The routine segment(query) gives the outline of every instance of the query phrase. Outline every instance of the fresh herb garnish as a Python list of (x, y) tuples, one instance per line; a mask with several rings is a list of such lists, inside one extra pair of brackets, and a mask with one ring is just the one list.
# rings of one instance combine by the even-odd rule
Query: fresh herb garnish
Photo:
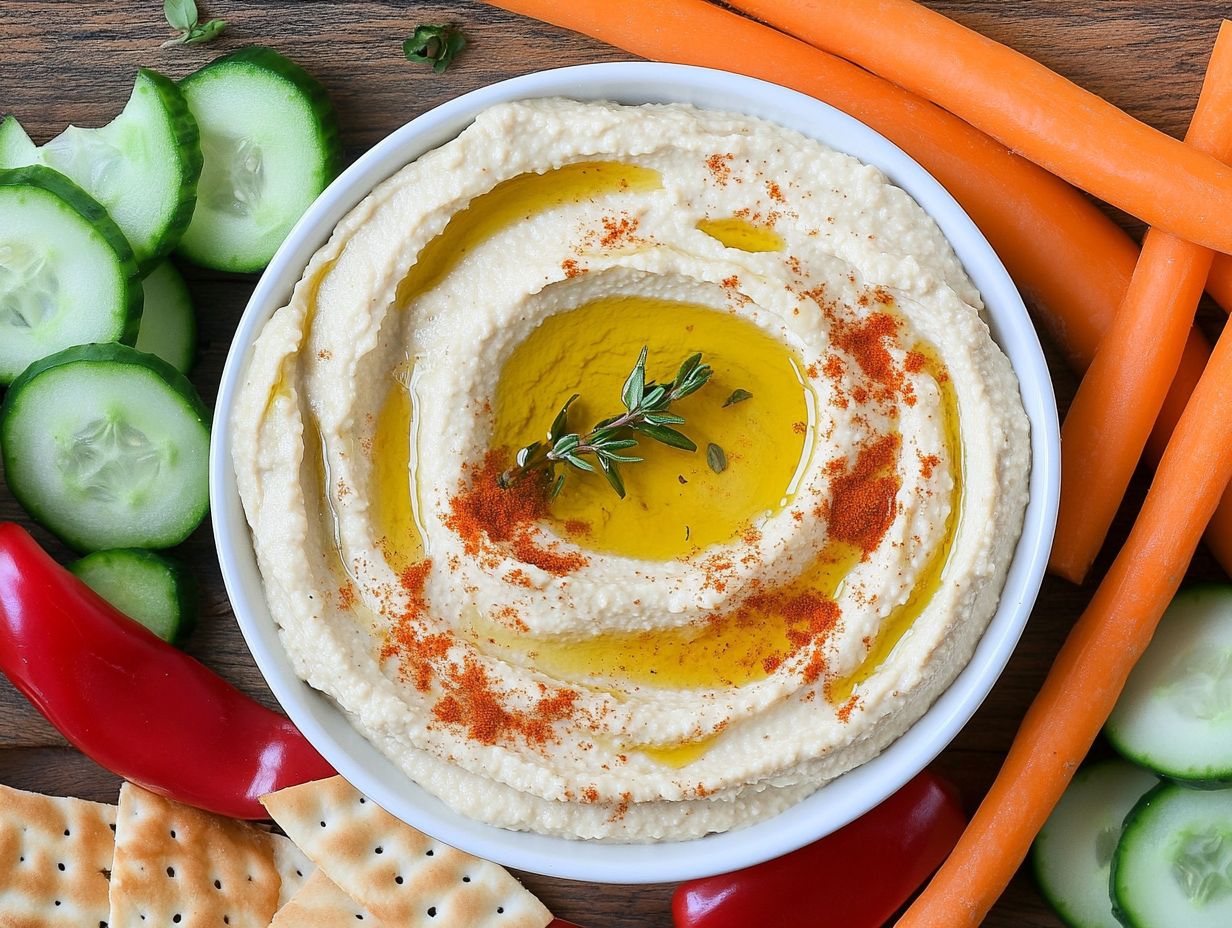
[(744, 389), (739, 388), (734, 390), (723, 404), (724, 408), (734, 405), (752, 398), (754, 394)]
[[(556, 474), (556, 464), (564, 463), (582, 471), (601, 473), (619, 496), (624, 499), (626, 491), (619, 469), (619, 464), (641, 462), (643, 458), (623, 453), (639, 445), (635, 435), (641, 435), (678, 449), (693, 452), (698, 448), (692, 440), (672, 426), (685, 423), (685, 418), (668, 411), (671, 404), (699, 390), (711, 377), (712, 369), (701, 361), (701, 353), (695, 354), (684, 361), (674, 380), (665, 385), (645, 381), (648, 348), (644, 347), (621, 392), (626, 413), (601, 420), (584, 435), (566, 432), (569, 408), (579, 398), (576, 393), (566, 402), (553, 421), (545, 442), (535, 442), (517, 452), (516, 466), (501, 474), (498, 481), (503, 488), (510, 488), (533, 474), (544, 475), (550, 482), (550, 495), (553, 499), (562, 489), (566, 474)], [(593, 456), (595, 463), (591, 463), (585, 456)]]
[(176, 45), (193, 45), (207, 42), (217, 37), (227, 26), (227, 21), (219, 19), (212, 19), (203, 24), (199, 22), (199, 14), (195, 0), (164, 0), (164, 11), (166, 19), (171, 28), (180, 31), (177, 35), (163, 43), (160, 47), (168, 47)]
[(707, 450), (707, 462), (712, 471), (718, 475), (725, 471), (728, 465), (727, 459), (724, 450), (718, 445), (714, 443), (709, 443)]
[(417, 26), (411, 36), (404, 41), (403, 46), (404, 55), (409, 61), (431, 65), (435, 73), (441, 73), (447, 69), (455, 57), (466, 45), (466, 39), (457, 27), (447, 24), (425, 24)]

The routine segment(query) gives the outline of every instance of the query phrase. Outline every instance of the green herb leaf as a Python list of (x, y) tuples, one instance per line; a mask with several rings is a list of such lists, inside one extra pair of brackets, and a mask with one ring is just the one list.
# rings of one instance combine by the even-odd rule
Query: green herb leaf
[(743, 402), (753, 397), (752, 393), (744, 389), (735, 389), (723, 404), (724, 408)]
[[(548, 432), (546, 444), (535, 442), (520, 450), (515, 457), (516, 466), (498, 475), (497, 482), (503, 489), (513, 487), (530, 474), (539, 474), (548, 485), (553, 499), (561, 490), (563, 476), (555, 473), (556, 464), (563, 463), (583, 471), (600, 472), (622, 499), (626, 491), (617, 465), (643, 462), (643, 457), (620, 453), (638, 447), (637, 433), (674, 448), (695, 453), (697, 446), (689, 437), (671, 426), (685, 424), (685, 418), (667, 410), (672, 402), (701, 388), (710, 378), (713, 369), (702, 362), (700, 353), (690, 357), (681, 365), (676, 380), (667, 386), (646, 381), (647, 347), (643, 348), (621, 390), (624, 414), (600, 419), (587, 434), (566, 433), (568, 411), (579, 395), (572, 395), (557, 414)], [(592, 455), (597, 467), (586, 459)]]
[(646, 411), (655, 411), (663, 409), (671, 402), (671, 398), (667, 388), (661, 385), (651, 385), (645, 395), (641, 404), (641, 408)]
[(601, 470), (608, 483), (621, 499), (626, 498), (626, 489), (622, 478), (615, 463), (601, 459)]
[(539, 450), (541, 446), (539, 442), (535, 442), (530, 445), (523, 448), (517, 453), (516, 462), (519, 467), (525, 466), (526, 462)]
[(720, 474), (726, 470), (728, 465), (727, 459), (724, 450), (718, 445), (714, 443), (709, 443), (707, 449), (707, 463), (713, 472)]
[(199, 24), (199, 13), (195, 0), (164, 0), (164, 13), (168, 23), (174, 29), (179, 30), (179, 34), (163, 43), (162, 47), (177, 45), (193, 45), (205, 43), (217, 37), (227, 26), (227, 20), (213, 19), (203, 24)]
[(650, 423), (660, 425), (665, 425), (682, 424), (686, 421), (684, 417), (678, 415), (667, 413), (646, 414), (645, 420)]
[(198, 19), (198, 12), (195, 0), (164, 0), (164, 13), (167, 21), (171, 28), (186, 32), (196, 26)]
[(441, 73), (449, 67), (455, 57), (466, 45), (466, 38), (455, 26), (448, 24), (424, 24), (416, 27), (411, 36), (403, 42), (403, 50), (405, 57), (412, 62), (430, 64), (436, 73)]
[(635, 430), (669, 446), (688, 451), (697, 451), (697, 445), (684, 434), (670, 427), (656, 425), (646, 422), (632, 426)]
[(564, 456), (564, 460), (575, 467), (588, 472), (594, 472), (595, 468), (585, 460), (573, 453)]
[(606, 440), (601, 442), (592, 440), (591, 445), (598, 450), (607, 451), (616, 451), (636, 447), (639, 443), (634, 439), (630, 438), (624, 439), (614, 439)]
[(566, 477), (564, 473), (557, 476), (549, 492), (549, 495), (552, 500), (558, 497), (564, 485)]
[(693, 374), (700, 365), (702, 356), (701, 353), (696, 353), (685, 360), (682, 364), (678, 372), (675, 383), (680, 384), (686, 382)]
[(227, 20), (214, 19), (192, 29), (184, 41), (185, 45), (193, 45), (206, 43), (217, 37), (227, 26)]
[(548, 437), (549, 441), (554, 441), (565, 433), (569, 408), (579, 398), (579, 394), (575, 393), (567, 400), (555, 418), (550, 428)]
[(642, 462), (644, 458), (636, 456), (622, 455), (617, 453), (605, 452), (600, 459), (601, 462), (609, 460), (624, 463), (635, 463)]
[(644, 346), (641, 351), (637, 361), (622, 388), (622, 400), (627, 410), (631, 412), (642, 403), (645, 393), (645, 366), (648, 354), (648, 347)]

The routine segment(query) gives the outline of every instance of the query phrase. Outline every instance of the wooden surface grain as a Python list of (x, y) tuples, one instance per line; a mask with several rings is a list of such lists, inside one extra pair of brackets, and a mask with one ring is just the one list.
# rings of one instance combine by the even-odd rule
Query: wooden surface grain
[[(305, 0), (214, 0), (205, 11), (231, 20), (231, 28), (219, 42), (193, 48), (158, 49), (167, 32), (158, 0), (115, 0), (105, 3), (0, 0), (0, 113), (15, 112), (37, 142), (45, 141), (70, 123), (94, 127), (107, 121), (123, 106), (137, 66), (150, 66), (178, 78), (228, 50), (250, 42), (266, 43), (295, 59), (323, 81), (338, 106), (348, 161), (407, 120), (462, 93), (510, 76), (563, 65), (628, 59), (628, 55), (600, 43), (469, 2), (313, 2)], [(1225, 3), (1201, 0), (929, 0), (929, 4), (986, 34), (1024, 51), (1144, 120), (1177, 136), (1186, 127)], [(973, 808), (992, 779), (1017, 725), (1059, 645), (1111, 556), (1106, 552), (1084, 589), (1048, 578), (1022, 641), (994, 691), (968, 726), (934, 764), (957, 783)], [(0, 781), (18, 787), (113, 801), (118, 786), (114, 777), (77, 753), (0, 678)], [(241, 639), (223, 589), (207, 522), (176, 552), (193, 567), (202, 585), (203, 620), (188, 650), (258, 699), (274, 704)], [(557, 914), (591, 928), (658, 928), (670, 925), (668, 885), (633, 887), (586, 885), (528, 875), (524, 879)], [(199, 358), (191, 378), (211, 405), (230, 339), (255, 280), (186, 268), (201, 327)], [(399, 43), (416, 23), (442, 21), (461, 23), (471, 43), (452, 69), (440, 76), (403, 60)], [(1040, 900), (1028, 876), (1020, 873), (985, 924), (1007, 928), (1055, 928), (1059, 923)], [(1072, 395), (1075, 382), (1052, 351), (1048, 353), (1062, 410)], [(1147, 482), (1141, 474), (1120, 517), (1109, 550), (1120, 542)], [(5, 488), (0, 485), (0, 518), (29, 522)], [(1202, 551), (1190, 571), (1196, 579), (1222, 576)], [(70, 554), (37, 527), (35, 535), (65, 561)], [(1203, 312), (1206, 325), (1217, 325), (1218, 313)], [(1137, 223), (1117, 217), (1136, 233)]]

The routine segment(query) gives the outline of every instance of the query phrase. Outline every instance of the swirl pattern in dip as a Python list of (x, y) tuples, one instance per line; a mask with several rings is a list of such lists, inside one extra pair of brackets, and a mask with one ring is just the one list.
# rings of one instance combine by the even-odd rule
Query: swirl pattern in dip
[[(917, 720), (964, 666), (996, 607), (1025, 506), (1029, 435), (1013, 372), (980, 318), (980, 299), (933, 220), (875, 169), (760, 119), (675, 105), (635, 107), (543, 100), (493, 106), (456, 139), (402, 169), (344, 218), (257, 342), (233, 418), (236, 470), (270, 605), (298, 674), (341, 704), (359, 730), (421, 785), (464, 813), (501, 826), (566, 836), (637, 841), (679, 839), (739, 827), (782, 811), (837, 775), (875, 756)], [(714, 378), (676, 406), (697, 454), (644, 441), (623, 470), (628, 496), (620, 500), (600, 477), (572, 471), (555, 499), (532, 480), (505, 491), (495, 481), (520, 447), (538, 439), (571, 393), (570, 428), (579, 432), (620, 409), (620, 386), (644, 344), (651, 378), (669, 382), (684, 357), (700, 351)]]

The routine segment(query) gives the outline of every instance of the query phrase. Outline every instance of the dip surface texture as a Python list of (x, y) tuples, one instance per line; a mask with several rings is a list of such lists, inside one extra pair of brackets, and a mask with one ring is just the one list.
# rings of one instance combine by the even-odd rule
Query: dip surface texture
[[(232, 419), (237, 476), (272, 612), (298, 674), (346, 710), (356, 727), (419, 784), (465, 814), (500, 826), (579, 838), (637, 841), (676, 840), (740, 827), (783, 811), (841, 773), (872, 758), (909, 728), (963, 668), (996, 608), (1026, 506), (1029, 435), (1015, 377), (980, 316), (981, 300), (934, 221), (877, 170), (784, 128), (749, 117), (676, 105), (635, 107), (541, 99), (493, 106), (456, 139), (403, 168), (344, 218), (259, 336)], [(628, 494), (621, 500), (601, 476), (567, 467), (558, 497), (533, 478), (503, 490), (496, 481), (572, 396), (567, 430), (581, 433), (623, 409), (620, 388), (644, 345), (648, 378), (665, 384), (695, 351), (714, 369), (710, 383), (673, 406), (696, 453), (641, 439), (621, 471)]]

